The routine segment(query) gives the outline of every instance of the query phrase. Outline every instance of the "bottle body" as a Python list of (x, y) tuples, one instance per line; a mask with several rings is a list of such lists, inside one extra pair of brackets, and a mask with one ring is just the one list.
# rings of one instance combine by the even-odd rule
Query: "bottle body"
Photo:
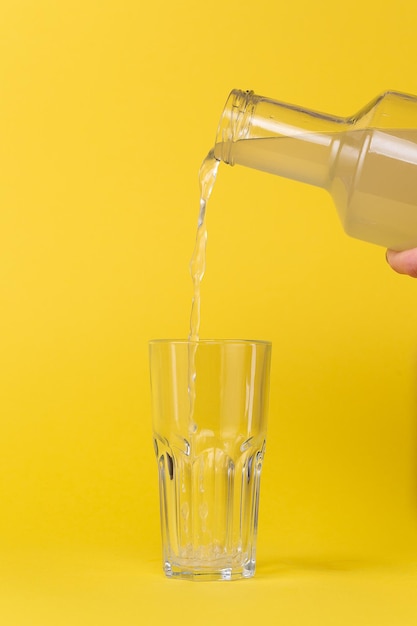
[(386, 92), (353, 117), (343, 118), (318, 113), (257, 96), (250, 92), (233, 91), (229, 97), (218, 130), (215, 149), (215, 157), (230, 164), (240, 164), (322, 187), (331, 193), (345, 232), (356, 238), (399, 250), (417, 246), (417, 98), (393, 92)]

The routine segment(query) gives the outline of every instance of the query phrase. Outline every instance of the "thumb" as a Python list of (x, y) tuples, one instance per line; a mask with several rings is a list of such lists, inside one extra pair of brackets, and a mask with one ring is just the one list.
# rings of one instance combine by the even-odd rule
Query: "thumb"
[(399, 252), (392, 250), (387, 250), (386, 257), (388, 263), (395, 272), (417, 278), (417, 248), (409, 250)]

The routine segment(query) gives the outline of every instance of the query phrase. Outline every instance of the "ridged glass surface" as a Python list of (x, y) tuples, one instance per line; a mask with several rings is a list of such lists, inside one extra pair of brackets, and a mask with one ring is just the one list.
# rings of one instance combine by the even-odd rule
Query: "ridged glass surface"
[(161, 521), (163, 537), (165, 571), (170, 576), (185, 570), (190, 575), (199, 576), (214, 570), (226, 578), (234, 576), (252, 576), (254, 572), (256, 531), (257, 527), (260, 477), (264, 447), (258, 448), (249, 442), (240, 453), (231, 457), (221, 448), (222, 442), (203, 435), (206, 447), (197, 455), (189, 454), (173, 449), (160, 440), (155, 442), (158, 455), (161, 507)]

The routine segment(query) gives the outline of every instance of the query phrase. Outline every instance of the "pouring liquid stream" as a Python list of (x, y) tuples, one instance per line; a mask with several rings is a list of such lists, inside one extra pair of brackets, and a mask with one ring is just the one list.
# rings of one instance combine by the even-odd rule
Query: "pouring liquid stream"
[(213, 148), (204, 160), (199, 170), (200, 196), (200, 202), (198, 222), (195, 244), (189, 267), (193, 285), (193, 293), (190, 320), (190, 326), (188, 338), (189, 342), (188, 385), (188, 392), (190, 404), (189, 419), (189, 427), (191, 434), (197, 430), (197, 426), (194, 421), (194, 411), (196, 395), (196, 354), (198, 349), (201, 315), (201, 303), (200, 286), (205, 272), (206, 262), (207, 229), (206, 220), (206, 207), (214, 186), (220, 161), (215, 158)]

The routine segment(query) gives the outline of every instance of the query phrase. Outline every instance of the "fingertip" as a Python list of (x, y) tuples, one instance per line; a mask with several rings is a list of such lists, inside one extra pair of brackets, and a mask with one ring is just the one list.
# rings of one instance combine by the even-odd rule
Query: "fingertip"
[(417, 248), (399, 252), (392, 250), (386, 250), (386, 260), (393, 270), (400, 274), (407, 275), (414, 278), (417, 278)]

